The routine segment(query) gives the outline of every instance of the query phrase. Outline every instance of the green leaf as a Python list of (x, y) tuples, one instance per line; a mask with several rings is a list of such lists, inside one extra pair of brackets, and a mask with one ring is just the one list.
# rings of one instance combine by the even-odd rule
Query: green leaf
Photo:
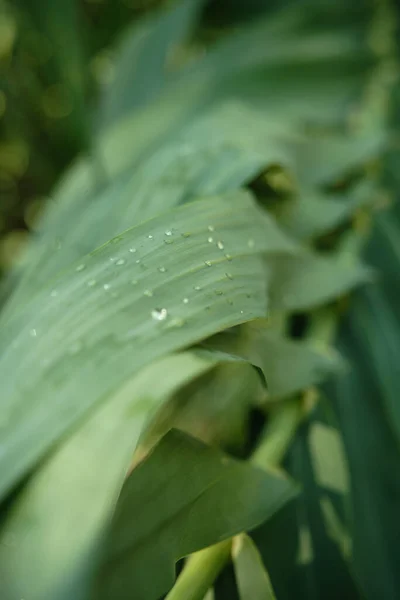
[[(177, 389), (210, 370), (223, 361), (235, 360), (231, 357), (201, 352), (187, 352), (161, 358), (142, 370), (122, 387), (75, 431), (45, 463), (24, 489), (2, 531), (0, 551), (0, 569), (3, 592), (9, 600), (28, 595), (33, 600), (82, 598), (98, 554), (98, 546), (102, 539), (131, 460), (138, 438), (149, 419), (157, 410)], [(7, 543), (8, 539), (15, 540), (11, 548)]]
[(342, 369), (344, 364), (339, 355), (333, 350), (320, 345), (296, 341), (283, 337), (268, 329), (268, 323), (258, 320), (237, 331), (231, 331), (222, 333), (206, 342), (205, 346), (240, 356), (262, 370), (267, 384), (268, 395), (271, 399), (284, 398), (323, 381), (330, 375)]
[(124, 34), (124, 40), (115, 59), (116, 71), (112, 83), (106, 91), (102, 98), (100, 115), (100, 124), (102, 129), (106, 129), (128, 113), (147, 102), (162, 88), (167, 70), (167, 61), (170, 51), (187, 36), (196, 19), (202, 0), (187, 0), (153, 18), (135, 25)]
[(290, 156), (281, 128), (257, 111), (253, 111), (233, 101), (198, 118), (181, 132), (164, 143), (126, 178), (108, 187), (91, 202), (84, 204), (57, 203), (50, 212), (43, 236), (33, 243), (26, 266), (23, 280), (6, 310), (6, 316), (13, 311), (59, 271), (134, 224), (139, 223), (180, 204), (203, 196), (235, 190), (254, 176), (270, 162), (289, 162)]
[[(255, 206), (248, 194), (238, 193), (224, 197), (195, 202), (165, 214), (126, 232), (98, 250), (46, 287), (2, 329), (0, 375), (4, 383), (3, 392), (2, 420), (8, 422), (2, 441), (0, 488), (3, 494), (62, 435), (74, 426), (91, 408), (117, 391), (126, 380), (152, 361), (241, 322), (264, 316), (266, 311), (266, 273), (260, 254), (292, 251), (292, 246), (266, 215)], [(25, 372), (21, 382), (16, 364)], [(213, 243), (208, 242), (211, 227), (213, 231)], [(255, 247), (249, 247), (248, 240), (251, 235)], [(181, 259), (176, 261), (177, 251)]]
[[(311, 423), (304, 426), (299, 430), (286, 462), (287, 471), (302, 485), (302, 492), (298, 497), (294, 505), (286, 507), (282, 512), (255, 532), (254, 539), (260, 551), (278, 599), (289, 600), (294, 597), (307, 599), (324, 597), (332, 600), (342, 594), (352, 598), (358, 598), (359, 594), (348, 565), (349, 551), (343, 545), (343, 535), (339, 540), (332, 530), (332, 510), (328, 512), (333, 506), (334, 515), (345, 522), (348, 518), (347, 501), (342, 492), (347, 483), (346, 466), (342, 465), (343, 456), (341, 443), (338, 439), (338, 432), (332, 421), (329, 406), (325, 401), (313, 417)], [(316, 454), (322, 448), (324, 453), (322, 457)], [(323, 464), (328, 473), (322, 473)], [(328, 447), (334, 454), (330, 457)]]
[(274, 265), (274, 276), (271, 283), (271, 307), (294, 311), (311, 309), (328, 302), (350, 291), (361, 284), (371, 281), (373, 271), (361, 263), (338, 256), (329, 257), (309, 252), (288, 258), (282, 257), (277, 259)]
[(288, 233), (293, 234), (296, 238), (303, 239), (314, 237), (333, 230), (347, 219), (359, 208), (371, 204), (374, 197), (372, 183), (363, 181), (357, 188), (352, 190), (350, 194), (331, 198), (329, 195), (314, 191), (303, 191), (292, 201), (285, 203), (277, 213), (278, 221)]
[[(192, 439), (172, 431), (160, 443), (146, 461), (135, 469), (125, 485), (118, 503), (104, 562), (94, 593), (95, 598), (113, 598), (120, 600), (131, 597), (133, 589), (137, 599), (155, 600), (173, 584), (173, 565), (179, 558), (245, 530), (251, 529), (272, 515), (296, 493), (296, 489), (290, 481), (230, 459)], [(150, 576), (157, 570), (157, 577)]]
[[(372, 360), (371, 349), (366, 343), (358, 321), (358, 309), (365, 310), (365, 300), (361, 294), (343, 325), (340, 336), (340, 350), (353, 366), (347, 376), (339, 379), (328, 387), (329, 396), (334, 400), (338, 411), (351, 473), (353, 527), (352, 528), (354, 569), (365, 597), (372, 600), (378, 596), (393, 599), (397, 597), (400, 586), (399, 572), (396, 567), (398, 542), (400, 531), (397, 516), (400, 491), (400, 479), (398, 467), (400, 459), (399, 447), (387, 409), (385, 388)], [(370, 323), (369, 328), (375, 323), (376, 314)]]
[(233, 553), (235, 573), (241, 600), (276, 600), (268, 574), (256, 546), (249, 536), (243, 534), (234, 539)]

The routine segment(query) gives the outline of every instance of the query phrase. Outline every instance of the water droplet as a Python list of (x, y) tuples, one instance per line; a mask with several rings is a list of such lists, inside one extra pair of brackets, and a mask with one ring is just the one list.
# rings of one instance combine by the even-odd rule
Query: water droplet
[(30, 332), (30, 336), (33, 337), (37, 337), (37, 330), (35, 329), (31, 329)]
[(232, 256), (229, 254), (225, 254), (225, 258), (229, 261), (232, 261)]
[(207, 241), (209, 242), (207, 243), (213, 243), (213, 241), (214, 241), (212, 237), (210, 236)]
[(153, 235), (150, 234), (146, 237), (148, 237), (148, 239), (153, 239)]
[(171, 244), (173, 244), (173, 240), (171, 239), (168, 239), (164, 240), (164, 243), (168, 245)]
[(199, 286), (195, 286), (194, 289), (196, 291), (200, 291), (201, 289), (201, 287)]
[(87, 283), (88, 287), (92, 287), (96, 285), (96, 280), (94, 279), (90, 280)]
[(138, 264), (141, 262), (140, 259), (138, 259), (135, 261), (137, 265)]
[(115, 264), (118, 266), (120, 266), (124, 265), (126, 261), (124, 260), (126, 259), (120, 259), (118, 260), (117, 260)]
[(241, 309), (240, 314), (244, 314), (244, 311), (242, 310)]
[(159, 309), (157, 308), (152, 310), (151, 315), (153, 319), (158, 321), (162, 321), (166, 319), (168, 314), (167, 309), (163, 308)]
[(188, 304), (189, 302), (189, 300), (186, 296), (184, 299), (183, 297), (183, 302), (184, 304)]
[(217, 244), (218, 249), (223, 250), (224, 248), (224, 244), (220, 241), (218, 241)]
[(79, 340), (75, 342), (68, 348), (68, 353), (71, 355), (75, 355), (79, 353), (81, 351), (82, 347), (82, 342), (80, 342)]
[(148, 297), (152, 297), (153, 296), (153, 292), (150, 290), (145, 290), (144, 293), (144, 295)]
[(167, 230), (166, 232), (165, 230), (165, 235), (168, 236), (172, 236), (172, 232), (171, 230)]
[(192, 235), (188, 232), (184, 232), (183, 234), (182, 232), (182, 237), (187, 238), (188, 238)]
[(166, 268), (164, 266), (162, 266), (158, 269), (161, 273), (165, 273), (166, 272)]
[(231, 273), (227, 272), (225, 274), (228, 279), (233, 280), (233, 275)]
[(220, 290), (215, 290), (215, 294), (219, 296), (223, 295), (223, 292)]
[(132, 285), (135, 285), (139, 282), (135, 279), (133, 279), (131, 282)]
[(250, 248), (254, 248), (255, 244), (254, 240), (253, 239), (249, 239), (248, 242), (248, 247)]
[(52, 290), (50, 294), (51, 297), (56, 297), (58, 294), (57, 290)]
[(210, 261), (204, 261), (206, 266), (212, 267), (210, 266), (212, 266), (212, 262)]
[(213, 232), (214, 232), (215, 228), (213, 225), (209, 225), (208, 227), (208, 231)]
[(85, 268), (85, 264), (81, 263), (83, 264), (81, 264), (76, 267), (76, 271), (79, 272), (83, 271)]
[(104, 284), (103, 287), (104, 290), (109, 290), (111, 286), (108, 284)]
[(129, 249), (129, 252), (132, 253), (136, 253), (137, 251), (137, 249), (132, 247), (132, 248)]

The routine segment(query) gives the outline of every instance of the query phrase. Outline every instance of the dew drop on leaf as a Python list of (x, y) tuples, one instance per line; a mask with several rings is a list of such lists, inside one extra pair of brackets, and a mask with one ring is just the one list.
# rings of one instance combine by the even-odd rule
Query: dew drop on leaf
[(129, 249), (129, 252), (132, 253), (136, 253), (137, 249), (136, 251), (136, 248), (133, 248), (133, 247)]
[(135, 279), (134, 278), (131, 282), (132, 285), (137, 285), (138, 281)]
[(201, 287), (197, 285), (197, 286), (194, 287), (195, 292), (196, 291), (200, 291), (201, 289)]
[(213, 232), (215, 229), (213, 225), (209, 225), (208, 227), (208, 231)]
[(223, 292), (220, 290), (215, 290), (215, 294), (219, 296), (223, 295)]
[(30, 330), (30, 336), (33, 337), (37, 337), (37, 330), (33, 328), (33, 329)]
[(145, 290), (144, 293), (144, 295), (148, 297), (152, 297), (153, 296), (153, 292), (150, 290)]
[(209, 239), (207, 240), (209, 243), (213, 243), (213, 239), (211, 236), (207, 238)]
[(81, 264), (76, 267), (76, 271), (79, 272), (83, 271), (85, 268), (85, 264), (81, 263), (83, 264)]
[(166, 232), (165, 230), (165, 235), (169, 237), (172, 236), (172, 232), (171, 230), (167, 230)]
[(183, 302), (184, 304), (188, 304), (189, 302), (189, 300), (186, 296), (184, 299), (183, 297)]
[(148, 237), (148, 239), (153, 239), (153, 235), (149, 234)]
[(210, 266), (212, 266), (212, 262), (210, 261), (204, 261), (206, 266), (212, 267)]
[(108, 290), (110, 289), (110, 285), (108, 284), (104, 284), (103, 287), (104, 290)]
[(223, 250), (224, 248), (224, 244), (220, 241), (218, 241), (217, 244), (218, 249)]
[(126, 259), (120, 259), (118, 260), (117, 260), (115, 264), (118, 266), (120, 266), (124, 265), (126, 261), (124, 260)]
[(232, 261), (232, 256), (229, 254), (225, 254), (225, 258), (229, 261)]
[(52, 290), (50, 294), (51, 297), (56, 297), (58, 294), (57, 290)]
[(162, 266), (158, 269), (161, 273), (165, 273), (166, 272), (166, 268), (164, 266)]
[(167, 309), (163, 308), (159, 309), (157, 308), (152, 310), (151, 315), (153, 319), (158, 321), (162, 321), (166, 319), (168, 314)]
[(96, 280), (94, 279), (90, 280), (89, 280), (87, 284), (89, 286), (87, 287), (92, 287), (96, 285)]
[(227, 272), (225, 273), (226, 277), (230, 280), (233, 280), (233, 275), (231, 273)]

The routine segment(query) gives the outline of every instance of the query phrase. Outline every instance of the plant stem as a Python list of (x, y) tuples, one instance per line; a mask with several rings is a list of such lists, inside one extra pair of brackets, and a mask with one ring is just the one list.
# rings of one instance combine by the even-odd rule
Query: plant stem
[(267, 426), (260, 444), (255, 451), (251, 458), (251, 462), (258, 467), (275, 466), (281, 462), (292, 440), (303, 414), (302, 405), (299, 399), (295, 398), (278, 404), (276, 408), (272, 411), (270, 421)]
[(220, 572), (230, 558), (231, 550), (232, 540), (227, 540), (195, 553), (189, 558), (183, 570), (176, 583), (166, 598), (166, 600), (202, 600)]
[[(231, 539), (201, 550), (191, 555), (171, 591), (167, 596), (165, 600), (203, 600), (208, 590), (213, 584), (218, 575), (230, 558), (232, 543)], [(278, 404), (276, 408), (271, 412), (271, 418), (266, 428), (261, 442), (251, 458), (251, 462), (256, 466), (261, 467), (276, 466), (281, 462), (291, 442), (297, 427), (301, 421), (304, 413), (301, 398), (294, 398)]]

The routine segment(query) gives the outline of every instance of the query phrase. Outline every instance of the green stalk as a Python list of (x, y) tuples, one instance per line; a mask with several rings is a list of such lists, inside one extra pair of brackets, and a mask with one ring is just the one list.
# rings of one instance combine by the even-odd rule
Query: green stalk
[(303, 413), (301, 402), (297, 397), (278, 404), (276, 408), (271, 412), (271, 417), (261, 441), (251, 458), (251, 462), (257, 467), (276, 466), (280, 464), (293, 438)]
[[(165, 600), (202, 600), (229, 559), (231, 554), (232, 538), (204, 549), (191, 555), (171, 591), (167, 596)], [(250, 459), (255, 466), (263, 468), (278, 465), (282, 460), (291, 442), (304, 413), (300, 397), (277, 404), (276, 408), (272, 411), (270, 421), (266, 427), (260, 444)]]
[(209, 589), (213, 584), (216, 578), (229, 559), (231, 552), (232, 540), (230, 539), (207, 548), (193, 554), (188, 560), (181, 575), (178, 578), (176, 583), (166, 598), (166, 600), (203, 600)]

